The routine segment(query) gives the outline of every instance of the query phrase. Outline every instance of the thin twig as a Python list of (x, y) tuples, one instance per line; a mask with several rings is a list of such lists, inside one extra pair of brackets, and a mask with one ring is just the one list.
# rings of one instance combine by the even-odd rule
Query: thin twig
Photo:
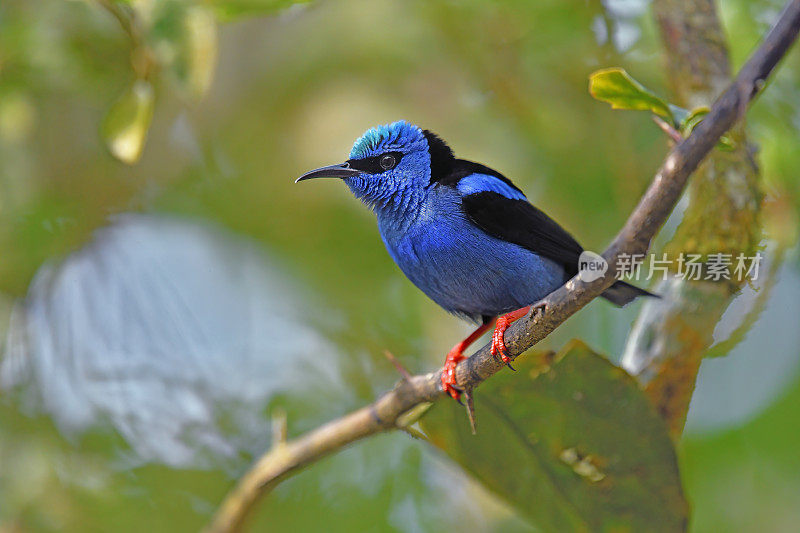
[(287, 415), (285, 410), (281, 409), (276, 409), (272, 415), (272, 448), (274, 449), (286, 445), (287, 441)]
[(112, 0), (97, 0), (97, 2), (117, 20), (119, 24), (130, 40), (133, 48), (139, 46), (140, 40), (139, 31), (137, 30), (133, 21), (134, 17), (130, 9)]
[(114, 0), (96, 0), (98, 4), (111, 14), (118, 22), (130, 41), (131, 49), (130, 58), (132, 67), (138, 79), (150, 80), (158, 66), (154, 52), (144, 41), (142, 34), (141, 21), (132, 7), (123, 4)]
[(675, 143), (679, 143), (683, 140), (683, 136), (670, 124), (657, 115), (652, 115), (653, 120), (663, 132), (667, 134)]
[[(741, 70), (735, 81), (719, 98), (706, 117), (689, 136), (670, 152), (647, 191), (613, 242), (603, 255), (611, 267), (604, 276), (592, 282), (585, 282), (575, 277), (541, 301), (546, 305), (546, 312), (532, 314), (517, 321), (506, 331), (506, 346), (512, 359), (547, 336), (558, 326), (615, 282), (617, 260), (621, 255), (645, 253), (651, 241), (678, 201), (688, 178), (725, 132), (740, 119), (747, 105), (758, 92), (764, 81), (794, 41), (800, 28), (800, 0), (790, 0), (777, 23)], [(422, 402), (433, 402), (445, 397), (441, 387), (441, 370), (403, 380), (373, 403), (313, 430), (264, 455), (241, 479), (222, 504), (207, 531), (217, 533), (237, 531), (258, 499), (300, 469), (360, 439), (396, 428), (398, 418)], [(504, 367), (491, 354), (487, 345), (457, 366), (457, 383), (469, 391)]]
[(396, 357), (388, 350), (384, 350), (384, 355), (392, 364), (401, 376), (404, 381), (410, 381), (411, 375), (408, 371)]
[(466, 406), (468, 417), (470, 423), (471, 431), (473, 435), (477, 434), (477, 424), (474, 403), (474, 395), (472, 389), (467, 389), (463, 392), (466, 399)]

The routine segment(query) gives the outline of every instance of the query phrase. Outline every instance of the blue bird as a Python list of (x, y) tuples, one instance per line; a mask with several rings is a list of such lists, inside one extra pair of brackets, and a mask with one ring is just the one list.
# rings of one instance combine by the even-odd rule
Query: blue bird
[[(524, 193), (502, 174), (481, 164), (456, 158), (446, 143), (435, 134), (402, 120), (370, 129), (357, 139), (346, 162), (317, 169), (302, 175), (297, 181), (323, 177), (342, 178), (354, 195), (375, 212), (381, 237), (391, 257), (410, 280), (429, 297), (449, 312), (481, 325), (448, 353), (441, 379), (444, 390), (458, 400), (461, 390), (456, 383), (455, 369), (465, 350), (495, 323), (491, 351), (505, 363), (509, 362), (504, 341), (504, 333), (509, 324), (529, 312), (530, 306), (561, 286), (578, 272), (579, 257), (583, 249), (571, 235), (544, 213), (529, 203)], [(622, 306), (648, 292), (620, 281), (601, 295), (618, 306)]]

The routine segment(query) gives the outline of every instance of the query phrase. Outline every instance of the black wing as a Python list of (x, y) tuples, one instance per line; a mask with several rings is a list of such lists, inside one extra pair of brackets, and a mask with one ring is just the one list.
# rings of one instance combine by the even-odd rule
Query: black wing
[(579, 257), (583, 249), (575, 239), (557, 223), (543, 212), (526, 201), (511, 199), (494, 192), (481, 192), (463, 197), (462, 201), (465, 212), (471, 221), (482, 230), (495, 237), (521, 246), (537, 254), (550, 259), (564, 266), (566, 272), (570, 277), (578, 273)]

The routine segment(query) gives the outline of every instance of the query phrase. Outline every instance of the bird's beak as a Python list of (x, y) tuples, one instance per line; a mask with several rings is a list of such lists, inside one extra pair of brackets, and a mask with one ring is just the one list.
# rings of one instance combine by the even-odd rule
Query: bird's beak
[(362, 171), (349, 167), (349, 163), (346, 162), (342, 164), (332, 165), (316, 169), (306, 173), (296, 179), (295, 183), (305, 180), (324, 177), (331, 178), (343, 178), (355, 176), (362, 173)]

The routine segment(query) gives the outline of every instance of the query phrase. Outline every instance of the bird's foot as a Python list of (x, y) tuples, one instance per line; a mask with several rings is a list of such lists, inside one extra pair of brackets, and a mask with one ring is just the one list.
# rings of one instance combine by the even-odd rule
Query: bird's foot
[(465, 390), (457, 385), (456, 376), (456, 367), (461, 360), (465, 359), (463, 352), (488, 330), (491, 325), (491, 321), (484, 321), (481, 325), (466, 338), (462, 341), (454, 346), (447, 355), (441, 376), (441, 381), (444, 391), (460, 403), (460, 394)]
[(507, 349), (504, 340), (504, 334), (510, 323), (504, 315), (498, 318), (492, 335), (491, 354), (506, 364), (509, 364), (510, 360), (507, 354)]
[(491, 354), (507, 365), (510, 369), (514, 370), (510, 363), (511, 360), (507, 353), (507, 348), (504, 341), (504, 333), (511, 323), (526, 315), (530, 310), (530, 306), (528, 306), (498, 317), (492, 336)]
[(457, 386), (456, 375), (456, 368), (459, 362), (464, 359), (463, 350), (459, 344), (452, 349), (448, 353), (446, 358), (441, 376), (441, 381), (444, 391), (450, 395), (455, 400), (460, 402), (460, 396), (463, 391), (463, 388)]

